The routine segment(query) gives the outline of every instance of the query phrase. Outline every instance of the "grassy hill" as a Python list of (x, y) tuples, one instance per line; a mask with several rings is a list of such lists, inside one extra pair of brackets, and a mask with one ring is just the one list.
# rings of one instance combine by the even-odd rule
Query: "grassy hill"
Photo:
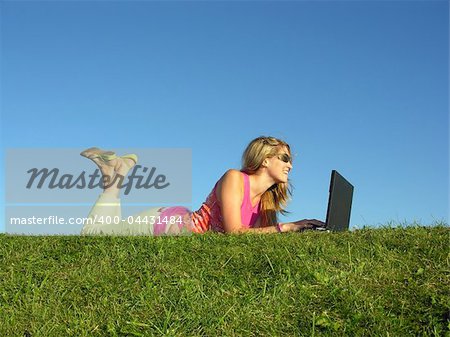
[(0, 235), (0, 336), (323, 336), (449, 336), (450, 302), (449, 227), (441, 226), (421, 227), (366, 229), (343, 233), (321, 233), (313, 232), (261, 235), (228, 235), (212, 234), (178, 237), (33, 237)]

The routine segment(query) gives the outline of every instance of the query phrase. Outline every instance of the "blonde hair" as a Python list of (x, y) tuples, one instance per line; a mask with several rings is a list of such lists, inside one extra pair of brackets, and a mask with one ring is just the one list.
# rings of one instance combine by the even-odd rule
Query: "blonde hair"
[[(250, 175), (256, 173), (266, 158), (270, 158), (276, 156), (279, 152), (280, 148), (286, 147), (290, 154), (290, 148), (287, 143), (279, 139), (272, 137), (267, 137), (261, 136), (251, 141), (245, 150), (242, 157), (242, 171)], [(273, 185), (265, 192), (261, 195), (261, 206), (262, 226), (264, 227), (277, 225), (277, 212), (284, 214), (288, 213), (285, 209), (291, 195), (291, 186), (289, 182), (285, 183), (277, 183)]]

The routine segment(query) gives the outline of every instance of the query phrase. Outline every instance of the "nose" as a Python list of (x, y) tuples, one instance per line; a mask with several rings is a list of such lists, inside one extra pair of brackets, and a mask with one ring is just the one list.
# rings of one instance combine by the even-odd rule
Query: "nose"
[(292, 169), (293, 167), (292, 162), (289, 162), (287, 163), (289, 168)]

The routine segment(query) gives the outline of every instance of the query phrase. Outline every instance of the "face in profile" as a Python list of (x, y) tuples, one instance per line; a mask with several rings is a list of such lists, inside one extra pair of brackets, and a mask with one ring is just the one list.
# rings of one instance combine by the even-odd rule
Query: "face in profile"
[(286, 147), (282, 147), (274, 157), (268, 158), (267, 168), (270, 176), (274, 179), (276, 183), (288, 183), (288, 176), (291, 169), (293, 168), (292, 163), (292, 159), (289, 151)]

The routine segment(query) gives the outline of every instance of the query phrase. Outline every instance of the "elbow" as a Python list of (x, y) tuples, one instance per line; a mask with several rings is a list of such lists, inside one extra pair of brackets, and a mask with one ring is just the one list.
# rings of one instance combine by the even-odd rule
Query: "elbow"
[(241, 226), (237, 227), (225, 228), (225, 234), (243, 234), (249, 231), (249, 229), (243, 226)]

